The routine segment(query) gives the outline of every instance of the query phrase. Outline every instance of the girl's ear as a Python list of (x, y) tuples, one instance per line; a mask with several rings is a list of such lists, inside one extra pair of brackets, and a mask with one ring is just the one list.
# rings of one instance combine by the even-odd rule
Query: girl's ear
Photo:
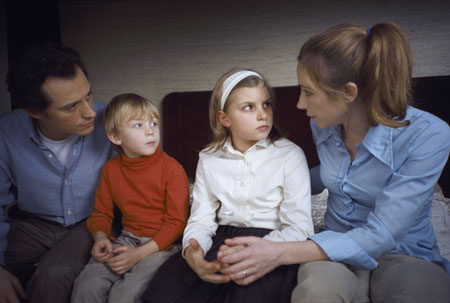
[(224, 127), (230, 127), (231, 123), (230, 123), (228, 118), (225, 112), (223, 111), (218, 111), (217, 113), (217, 117), (218, 119)]
[(121, 145), (121, 140), (117, 134), (113, 133), (107, 133), (107, 135), (109, 139), (113, 144), (117, 145)]
[(355, 82), (349, 82), (344, 85), (344, 94), (345, 98), (349, 104), (350, 103), (352, 102), (356, 99), (358, 95), (358, 88)]

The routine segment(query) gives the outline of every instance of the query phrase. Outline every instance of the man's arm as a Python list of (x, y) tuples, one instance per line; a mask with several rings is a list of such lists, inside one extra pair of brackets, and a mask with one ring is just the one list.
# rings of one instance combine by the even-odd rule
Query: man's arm
[[(23, 299), (27, 299), (26, 293), (18, 279), (4, 268), (5, 262), (5, 258), (4, 253), (7, 246), (7, 237), (9, 230), (9, 225), (4, 211), (5, 211), (8, 206), (14, 203), (15, 197), (12, 188), (11, 180), (5, 170), (6, 168), (3, 155), (0, 159), (0, 302), (19, 302), (18, 295)], [(3, 140), (0, 139), (0, 144), (3, 144)]]

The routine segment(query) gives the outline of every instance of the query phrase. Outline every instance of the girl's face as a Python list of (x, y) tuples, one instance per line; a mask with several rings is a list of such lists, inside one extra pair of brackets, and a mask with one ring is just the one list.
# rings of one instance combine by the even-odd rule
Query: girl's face
[(244, 87), (236, 89), (230, 94), (227, 102), (229, 103), (226, 112), (220, 111), (218, 117), (224, 127), (228, 127), (231, 132), (233, 147), (237, 150), (244, 152), (259, 140), (267, 138), (272, 128), (273, 121), (272, 102), (268, 91), (262, 82), (258, 86), (252, 87)]
[(301, 89), (299, 100), (296, 108), (306, 110), (307, 116), (316, 121), (319, 127), (324, 128), (340, 124), (344, 122), (347, 117), (347, 108), (341, 101), (331, 97), (318, 87), (314, 83), (310, 78), (307, 72), (299, 64), (297, 70), (298, 78), (298, 82)]

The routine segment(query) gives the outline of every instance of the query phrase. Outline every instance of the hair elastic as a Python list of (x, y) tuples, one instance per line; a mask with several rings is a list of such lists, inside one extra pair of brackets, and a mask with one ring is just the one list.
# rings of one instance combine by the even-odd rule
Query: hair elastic
[(231, 91), (239, 82), (247, 77), (251, 76), (255, 76), (263, 80), (262, 76), (255, 72), (246, 70), (242, 70), (244, 71), (239, 71), (229, 76), (224, 82), (222, 88), (221, 104), (221, 108), (219, 109), (223, 110), (227, 99)]
[(371, 30), (372, 26), (368, 26), (367, 29), (367, 34), (370, 38), (371, 34)]

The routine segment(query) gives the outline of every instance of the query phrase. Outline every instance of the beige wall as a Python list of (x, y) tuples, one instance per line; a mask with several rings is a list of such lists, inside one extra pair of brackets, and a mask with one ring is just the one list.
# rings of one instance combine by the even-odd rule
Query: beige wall
[(211, 90), (220, 74), (235, 66), (245, 66), (256, 69), (265, 75), (273, 86), (295, 85), (297, 81), (295, 71), (297, 54), (303, 42), (312, 34), (338, 23), (353, 21), (366, 25), (387, 21), (394, 21), (403, 28), (410, 40), (414, 50), (415, 67), (414, 76), (450, 75), (450, 1), (435, 0), (359, 1), (318, 0), (274, 1), (253, 1), (249, 0), (231, 1), (196, 0), (184, 1), (177, 0), (149, 1), (118, 1), (64, 1), (60, 3), (62, 41), (79, 49), (88, 65), (96, 99), (107, 102), (114, 95), (125, 92), (139, 93), (159, 104), (166, 94), (176, 91)]
[[(150, 98), (158, 104), (166, 94), (175, 91), (210, 90), (219, 76), (233, 66), (246, 66), (259, 70), (268, 78), (273, 86), (296, 85), (295, 67), (296, 56), (301, 45), (310, 35), (337, 23), (353, 21), (366, 25), (387, 21), (394, 21), (403, 27), (413, 46), (415, 63), (414, 76), (450, 75), (450, 0), (377, 0), (367, 1), (353, 0), (347, 1), (327, 0), (264, 1), (164, 0), (68, 1), (60, 2), (62, 41), (79, 49), (88, 65), (96, 99), (107, 102), (114, 95), (125, 92), (135, 92)], [(7, 66), (5, 19), (5, 2), (0, 2), (0, 113), (10, 110), (10, 100), (4, 82)]]

